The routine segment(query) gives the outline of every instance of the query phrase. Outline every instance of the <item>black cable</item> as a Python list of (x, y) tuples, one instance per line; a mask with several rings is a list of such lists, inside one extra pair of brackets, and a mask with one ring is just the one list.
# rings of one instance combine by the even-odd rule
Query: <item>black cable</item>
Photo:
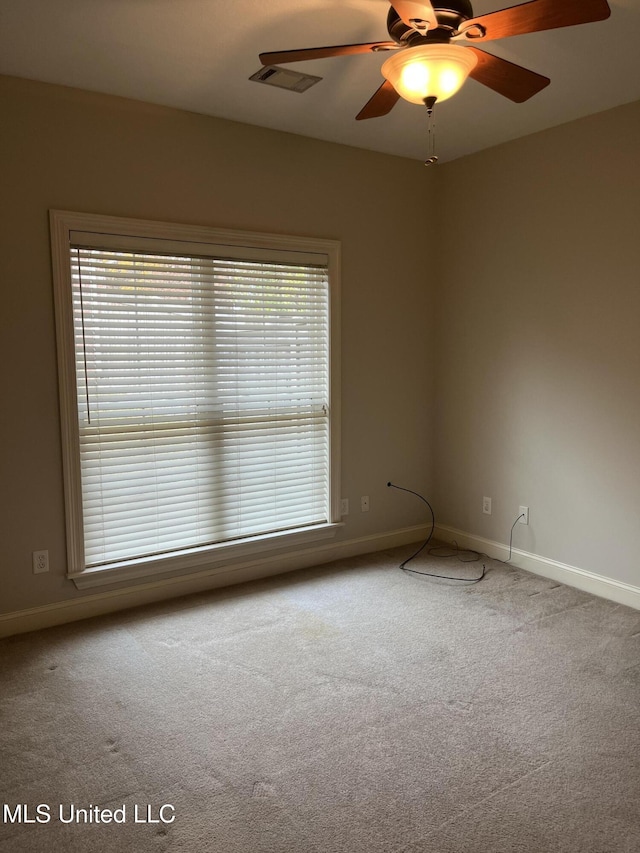
[(497, 558), (490, 558), (495, 560), (498, 562), (505, 564), (509, 563), (512, 557), (512, 545), (513, 531), (515, 526), (518, 522), (524, 515), (523, 513), (520, 513), (512, 525), (510, 533), (509, 554), (507, 560), (500, 560)]
[[(455, 546), (455, 551), (447, 546), (437, 547), (428, 550), (430, 554), (444, 558), (456, 556), (460, 562), (477, 562), (482, 557), (496, 561), (506, 565), (511, 561), (512, 555), (512, 547), (513, 531), (520, 518), (524, 517), (524, 513), (520, 513), (513, 523), (510, 531), (509, 556), (505, 561), (482, 552), (478, 552), (472, 549), (466, 549), (460, 550), (457, 542), (453, 539), (451, 544)], [(475, 554), (469, 559), (465, 559), (459, 555), (462, 553)], [(437, 553), (439, 551), (451, 551), (447, 554)]]
[[(431, 529), (427, 538), (417, 551), (401, 563), (399, 567), (401, 570), (430, 577), (462, 582), (470, 584), (475, 584), (482, 580), (486, 573), (486, 566), (483, 564), (482, 574), (476, 578), (462, 578), (444, 575), (407, 568), (407, 564), (420, 554), (428, 545), (433, 535), (435, 528), (435, 514), (431, 505), (423, 496), (416, 492), (396, 485), (388, 481), (388, 486), (414, 495), (424, 502), (429, 508), (431, 515)], [(468, 562), (475, 561), (480, 559), (480, 554), (473, 560), (462, 560), (462, 562)], [(439, 549), (431, 549), (434, 551)]]
[[(456, 540), (452, 540), (452, 545), (456, 547), (453, 549), (447, 546), (440, 546), (429, 549), (429, 553), (435, 556), (443, 558), (456, 557), (459, 561), (464, 563), (471, 562), (478, 562), (481, 556), (487, 556), (489, 555), (484, 555), (472, 549), (460, 549)], [(462, 554), (472, 554), (473, 556), (466, 559), (460, 556)], [(437, 553), (446, 551), (450, 553)]]

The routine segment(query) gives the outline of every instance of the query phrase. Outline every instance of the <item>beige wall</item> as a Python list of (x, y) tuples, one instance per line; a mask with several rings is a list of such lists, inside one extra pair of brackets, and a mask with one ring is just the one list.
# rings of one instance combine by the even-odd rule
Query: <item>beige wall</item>
[[(385, 488), (389, 477), (430, 492), (431, 428), (432, 282), (425, 273), (425, 258), (434, 250), (429, 241), (433, 183), (419, 163), (178, 111), (10, 78), (0, 78), (0, 166), (2, 190), (0, 197), (0, 287), (0, 362), (2, 366), (2, 415), (0, 423), (0, 613), (56, 602), (81, 595), (65, 577), (64, 521), (48, 215), (50, 208), (338, 239), (342, 242), (342, 279), (343, 495), (351, 499), (351, 512), (341, 537), (351, 539), (423, 522), (422, 507)], [(52, 567), (48, 574), (32, 575), (31, 551), (48, 548)], [(371, 512), (359, 512), (359, 496), (370, 495)], [(419, 191), (406, 192), (417, 180)]]
[[(438, 172), (441, 265), (437, 294), (436, 494), (435, 500), (442, 523), (505, 543), (520, 504), (530, 506), (530, 527), (517, 526), (513, 544), (525, 550), (640, 587), (640, 104), (636, 103), (541, 133), (446, 165)], [(482, 495), (493, 497), (493, 516), (482, 515)]]

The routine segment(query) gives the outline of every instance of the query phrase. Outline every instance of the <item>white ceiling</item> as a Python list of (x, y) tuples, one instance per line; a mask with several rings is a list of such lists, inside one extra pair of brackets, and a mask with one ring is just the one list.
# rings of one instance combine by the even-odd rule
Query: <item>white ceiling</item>
[[(355, 115), (382, 82), (379, 68), (386, 55), (369, 54), (297, 63), (288, 67), (324, 77), (304, 95), (247, 81), (260, 67), (258, 52), (386, 40), (386, 0), (111, 0), (0, 0), (0, 73), (113, 94), (360, 147), (423, 160), (427, 152), (425, 109), (400, 101), (389, 116), (356, 122)], [(440, 161), (450, 160), (487, 147), (640, 98), (640, 0), (609, 0), (613, 15), (606, 21), (511, 38), (482, 45), (485, 50), (550, 77), (552, 84), (525, 104), (515, 104), (470, 79), (458, 95), (436, 107), (437, 145)], [(473, 5), (476, 16), (514, 4), (513, 0), (476, 0)]]

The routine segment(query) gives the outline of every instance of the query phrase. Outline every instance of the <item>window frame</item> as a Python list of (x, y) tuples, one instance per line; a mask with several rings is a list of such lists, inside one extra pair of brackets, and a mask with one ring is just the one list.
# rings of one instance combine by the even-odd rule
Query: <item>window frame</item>
[[(57, 210), (50, 210), (50, 225), (56, 328), (67, 550), (67, 576), (79, 589), (135, 580), (155, 575), (181, 574), (191, 569), (200, 570), (210, 568), (225, 571), (234, 561), (258, 558), (264, 552), (289, 552), (334, 536), (342, 525), (340, 511), (340, 241), (143, 220)], [(329, 517), (326, 523), (181, 550), (167, 555), (137, 558), (105, 566), (86, 568), (84, 561), (84, 544), (79, 432), (70, 251), (73, 241), (72, 232), (94, 233), (110, 240), (122, 238), (122, 248), (129, 248), (136, 239), (213, 244), (246, 249), (253, 253), (288, 252), (321, 255), (326, 259), (329, 283)]]

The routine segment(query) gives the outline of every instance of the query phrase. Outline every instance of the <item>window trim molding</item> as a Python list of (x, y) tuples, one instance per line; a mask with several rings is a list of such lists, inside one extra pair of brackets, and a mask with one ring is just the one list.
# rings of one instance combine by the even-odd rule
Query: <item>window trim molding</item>
[(302, 546), (333, 538), (343, 523), (327, 523), (296, 530), (266, 534), (200, 547), (173, 552), (166, 557), (152, 557), (136, 558), (115, 564), (88, 568), (76, 573), (67, 572), (67, 577), (73, 581), (78, 589), (82, 589), (128, 581), (135, 581), (152, 576), (182, 573), (186, 571), (218, 567), (219, 571), (227, 571), (233, 564), (249, 557), (266, 554), (267, 552), (280, 551), (284, 554), (297, 550)]
[[(78, 588), (131, 581), (154, 574), (180, 573), (196, 566), (204, 567), (277, 549), (283, 553), (334, 535), (341, 526), (340, 497), (341, 450), (340, 441), (340, 242), (335, 240), (225, 229), (205, 226), (161, 222), (58, 210), (49, 210), (57, 351), (67, 554), (67, 576)], [(82, 501), (75, 365), (75, 350), (69, 252), (72, 231), (92, 232), (96, 234), (186, 242), (209, 243), (258, 249), (320, 254), (327, 257), (329, 281), (329, 395), (330, 404), (329, 465), (330, 516), (326, 524), (179, 551), (167, 556), (124, 561), (116, 565), (87, 569), (84, 564)]]

